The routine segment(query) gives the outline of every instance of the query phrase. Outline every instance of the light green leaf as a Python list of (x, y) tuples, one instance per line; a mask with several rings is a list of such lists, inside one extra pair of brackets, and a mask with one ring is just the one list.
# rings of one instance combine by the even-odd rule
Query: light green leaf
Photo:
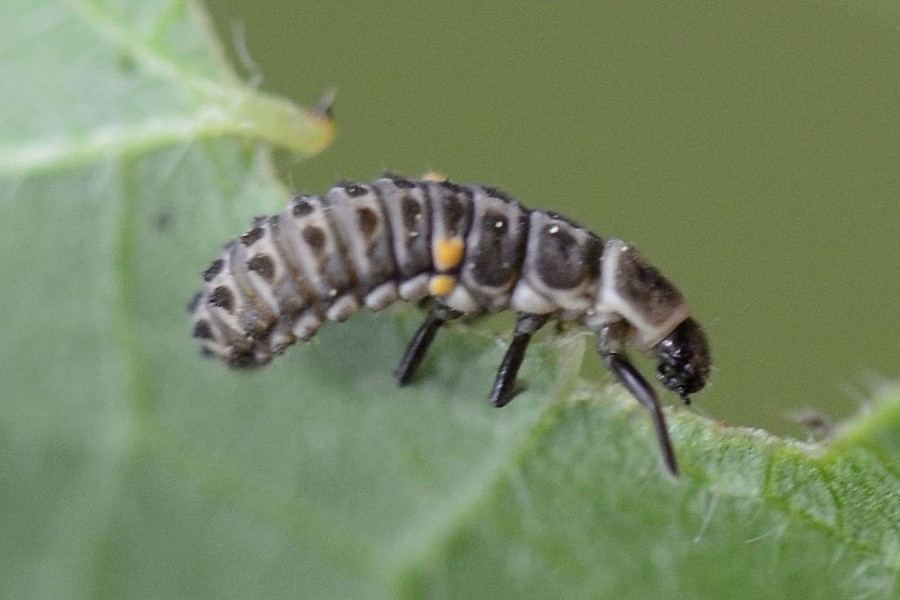
[(314, 343), (298, 347), (259, 373), (236, 374), (198, 356), (183, 306), (200, 284), (198, 272), (257, 214), (275, 211), (288, 197), (269, 169), (269, 146), (309, 155), (321, 149), (333, 135), (328, 119), (242, 85), (223, 64), (201, 8), (191, 2), (20, 2), (0, 18), (0, 65), (7, 85), (0, 88), (0, 270), (0, 297), (9, 317), (0, 344), (4, 398), (0, 408), (0, 598), (290, 598), (467, 597), (889, 598), (900, 594), (900, 390), (885, 391), (869, 410), (823, 446), (778, 439), (759, 431), (732, 429), (681, 409), (670, 412), (673, 440), (685, 475), (675, 482), (663, 474), (648, 418), (619, 388), (578, 380), (585, 338), (570, 334), (546, 337), (531, 350), (522, 375), (529, 387), (511, 406), (497, 412), (485, 398), (504, 345), (478, 325), (443, 332), (416, 382), (397, 390), (390, 374), (416, 326), (417, 310), (404, 306), (324, 328)]

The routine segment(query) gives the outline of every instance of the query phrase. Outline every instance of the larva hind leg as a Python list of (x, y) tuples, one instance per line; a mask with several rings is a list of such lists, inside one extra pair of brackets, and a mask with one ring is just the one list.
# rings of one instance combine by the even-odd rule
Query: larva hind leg
[(490, 396), (490, 400), (495, 407), (502, 407), (509, 403), (515, 396), (516, 391), (515, 386), (517, 374), (525, 355), (528, 346), (534, 333), (549, 320), (550, 315), (539, 315), (527, 313), (517, 313), (516, 325), (512, 341), (498, 370)]
[(462, 316), (460, 312), (440, 304), (436, 304), (429, 311), (424, 321), (410, 342), (398, 367), (394, 373), (399, 386), (407, 383), (420, 365), (438, 330), (446, 323)]

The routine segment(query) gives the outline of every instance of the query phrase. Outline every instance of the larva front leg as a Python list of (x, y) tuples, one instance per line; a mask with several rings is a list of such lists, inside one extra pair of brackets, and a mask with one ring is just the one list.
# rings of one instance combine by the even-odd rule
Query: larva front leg
[(624, 387), (647, 409), (651, 416), (665, 467), (674, 476), (678, 477), (678, 469), (665, 418), (656, 393), (648, 382), (631, 363), (623, 352), (628, 333), (628, 325), (623, 321), (617, 321), (604, 325), (597, 336), (597, 347), (604, 364)]

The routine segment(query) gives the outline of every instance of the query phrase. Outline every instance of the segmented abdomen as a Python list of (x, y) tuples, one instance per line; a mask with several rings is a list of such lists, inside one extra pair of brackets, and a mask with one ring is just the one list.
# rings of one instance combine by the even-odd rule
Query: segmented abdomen
[(325, 320), (344, 321), (364, 305), (375, 311), (399, 299), (417, 300), (430, 296), (466, 315), (510, 309), (536, 314), (558, 313), (564, 318), (576, 318), (596, 305), (603, 243), (596, 235), (554, 213), (528, 210), (501, 191), (488, 187), (430, 180), (413, 181), (387, 175), (371, 184), (339, 184), (323, 196), (297, 195), (281, 214), (256, 219), (251, 229), (228, 245), (203, 274), (205, 285), (190, 306), (194, 319), (194, 334), (205, 350), (233, 367), (261, 366), (293, 342), (311, 338)]

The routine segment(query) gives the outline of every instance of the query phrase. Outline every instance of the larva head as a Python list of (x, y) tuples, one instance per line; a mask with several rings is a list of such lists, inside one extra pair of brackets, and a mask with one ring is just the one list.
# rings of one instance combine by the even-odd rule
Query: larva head
[(708, 343), (706, 337), (695, 320), (691, 318), (687, 318), (653, 348), (658, 358), (657, 377), (663, 385), (681, 396), (685, 403), (689, 403), (689, 395), (703, 388), (709, 375), (711, 364)]

